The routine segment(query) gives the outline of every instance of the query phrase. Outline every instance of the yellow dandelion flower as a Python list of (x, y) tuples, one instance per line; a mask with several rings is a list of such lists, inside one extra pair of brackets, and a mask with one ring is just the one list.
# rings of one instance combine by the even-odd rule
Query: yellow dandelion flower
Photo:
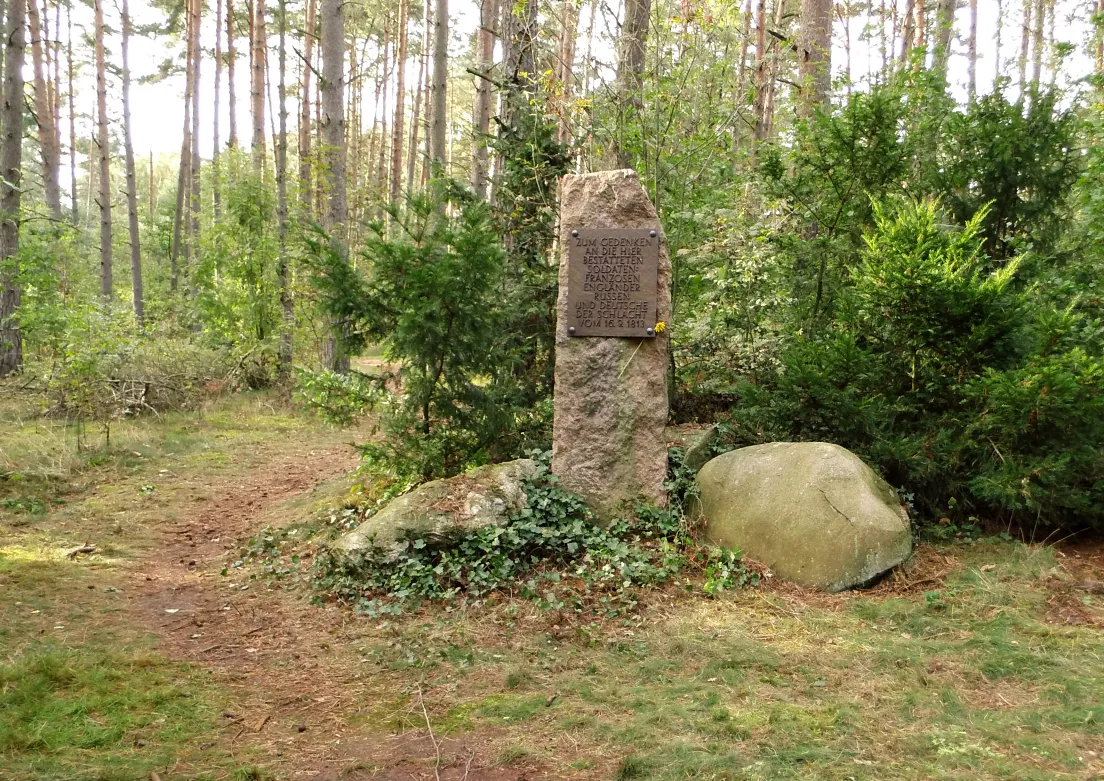
[(661, 321), (656, 323), (654, 330), (656, 334), (663, 333), (666, 329), (666, 323), (663, 321)]

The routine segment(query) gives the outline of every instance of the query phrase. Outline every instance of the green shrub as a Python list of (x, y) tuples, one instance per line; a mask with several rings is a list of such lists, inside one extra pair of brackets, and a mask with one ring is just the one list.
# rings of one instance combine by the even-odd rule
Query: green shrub
[(374, 407), (381, 394), (380, 381), (356, 371), (343, 374), (326, 370), (316, 371), (298, 366), (295, 396), (298, 401), (331, 424), (344, 427), (350, 426)]

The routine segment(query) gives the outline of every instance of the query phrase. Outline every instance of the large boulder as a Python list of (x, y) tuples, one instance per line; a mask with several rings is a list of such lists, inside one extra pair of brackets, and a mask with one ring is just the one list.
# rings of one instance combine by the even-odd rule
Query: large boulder
[(528, 458), (509, 462), (479, 467), (459, 476), (432, 481), (396, 498), (354, 530), (344, 535), (331, 545), (330, 551), (339, 558), (378, 549), (394, 557), (412, 540), (420, 539), (431, 545), (441, 545), (487, 525), (503, 525), (528, 503), (523, 484), (536, 473), (536, 463)]
[(704, 518), (706, 536), (717, 545), (739, 548), (746, 555), (769, 566), (776, 575), (800, 585), (834, 591), (861, 585), (905, 560), (912, 553), (909, 518), (894, 490), (854, 454), (836, 444), (816, 443), (773, 443), (734, 450), (710, 460), (698, 473), (700, 495), (695, 511)]

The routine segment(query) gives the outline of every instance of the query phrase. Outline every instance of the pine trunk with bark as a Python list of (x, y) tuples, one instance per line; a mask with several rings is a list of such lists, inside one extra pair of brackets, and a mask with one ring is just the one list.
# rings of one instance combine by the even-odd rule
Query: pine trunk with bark
[(110, 303), (113, 293), (112, 270), (112, 244), (111, 195), (106, 76), (105, 27), (102, 4), (103, 0), (94, 0), (94, 28), (97, 105), (97, 141), (99, 161), (100, 187), (99, 199), (101, 260), (101, 296)]
[(294, 321), (294, 304), (291, 291), (291, 271), (287, 245), (288, 225), (287, 178), (287, 131), (286, 76), (286, 0), (279, 0), (279, 24), (278, 121), (278, 133), (276, 148), (277, 217), (278, 225), (280, 295), (282, 319), (278, 357), (281, 375), (286, 379), (290, 374), (292, 358), (292, 333)]
[(617, 84), (622, 94), (626, 96), (637, 96), (642, 85), (643, 73), (647, 39), (651, 12), (651, 0), (626, 0), (625, 9), (625, 18), (621, 28), (618, 44)]
[[(448, 0), (436, 0), (434, 12), (434, 38), (431, 99), (429, 109), (430, 126), (428, 137), (429, 157), (431, 165), (435, 168), (435, 175), (445, 174), (447, 164), (447, 121), (448, 37), (449, 20), (448, 13)], [(530, 5), (537, 0), (529, 0)]]
[(574, 91), (574, 61), (575, 57), (579, 7), (577, 0), (563, 0), (563, 25), (561, 33), (555, 77), (561, 91), (558, 122), (557, 139), (559, 143), (566, 144), (570, 143), (572, 136), (571, 116)]
[(405, 68), (408, 51), (409, 0), (400, 0), (397, 23), (398, 43), (398, 50), (395, 62), (396, 82), (394, 117), (391, 130), (392, 140), (390, 168), (389, 199), (394, 204), (399, 203), (402, 187), (402, 155), (405, 137), (405, 111), (406, 107)]
[(121, 47), (122, 69), (122, 93), (125, 165), (131, 269), (132, 296), (135, 318), (140, 327), (144, 323), (144, 300), (137, 195), (137, 188), (132, 133), (130, 98), (129, 40), (131, 32), (131, 26), (128, 0), (122, 0), (122, 36)]
[(266, 44), (264, 0), (253, 0), (251, 55), (252, 154), (255, 173), (258, 177), (263, 177), (266, 166), (264, 127), (265, 107), (265, 75)]
[[(321, 118), (320, 127), (326, 189), (325, 207), (323, 217), (326, 228), (334, 245), (347, 261), (346, 225), (347, 221), (344, 94), (345, 88), (344, 65), (345, 32), (343, 0), (321, 0), (320, 8), (322, 73), (319, 81)], [(323, 360), (333, 371), (348, 372), (349, 360), (345, 354), (340, 336), (341, 323), (331, 323), (331, 334), (324, 346)]]
[(497, 0), (481, 0), (480, 13), (480, 25), (476, 38), (477, 43), (476, 64), (477, 72), (473, 110), (473, 136), (471, 174), (471, 185), (474, 192), (481, 197), (486, 197), (489, 162), (488, 140), (490, 129), (492, 94), (491, 72), (494, 66), (495, 22)]
[(228, 148), (236, 148), (239, 144), (237, 128), (236, 64), (236, 37), (233, 0), (226, 0), (227, 77), (229, 126), (228, 131)]
[(1033, 88), (1037, 90), (1039, 88), (1042, 72), (1043, 36), (1047, 8), (1045, 0), (1036, 0), (1034, 12), (1034, 29), (1032, 37), (1033, 54), (1032, 59), (1032, 72), (1031, 83)]
[(189, 1), (185, 18), (186, 35), (184, 110), (183, 133), (179, 161), (170, 264), (170, 291), (175, 293), (179, 288), (181, 272), (181, 266), (187, 267), (190, 243), (184, 239), (186, 233), (188, 192), (190, 191), (191, 143), (192, 123), (191, 117), (193, 80), (192, 75), (193, 59), (192, 46), (190, 2)]
[(408, 192), (413, 192), (414, 184), (415, 165), (419, 157), (419, 136), (422, 124), (422, 107), (426, 92), (425, 84), (428, 56), (429, 20), (428, 14), (423, 20), (424, 28), (421, 43), (421, 50), (419, 58), (419, 71), (417, 87), (413, 109), (410, 134), (410, 141), (407, 159), (407, 174), (406, 186)]
[(800, 50), (801, 99), (799, 103), (799, 114), (808, 118), (828, 102), (831, 83), (831, 58), (833, 1), (829, 0), (803, 0), (801, 15), (802, 32)]
[(23, 362), (21, 330), (18, 321), (21, 293), (18, 282), (7, 261), (18, 253), (21, 198), (22, 144), (24, 97), (23, 69), (25, 57), (25, 0), (7, 0), (3, 73), (3, 102), (0, 108), (0, 378), (21, 371)]
[[(968, 79), (967, 83), (968, 97), (971, 103), (976, 100), (977, 92), (977, 36), (978, 14), (978, 0), (969, 0), (970, 23), (967, 41)], [(999, 60), (997, 66), (997, 72), (999, 76)]]
[(193, 53), (192, 80), (192, 104), (191, 161), (189, 169), (190, 187), (190, 195), (188, 203), (190, 220), (188, 233), (191, 259), (197, 259), (199, 251), (199, 232), (201, 176), (200, 139), (200, 84), (202, 51), (201, 44), (201, 17), (203, 6), (203, 0), (192, 0), (193, 4), (191, 33), (193, 40), (191, 49)]
[(70, 1), (67, 5), (67, 25), (68, 29), (67, 46), (67, 85), (69, 132), (70, 192), (71, 201), (71, 222), (75, 227), (78, 223), (78, 200), (76, 150), (74, 71), (72, 12), (72, 5)]
[(223, 0), (216, 0), (215, 42), (214, 63), (215, 68), (214, 87), (214, 103), (212, 117), (213, 128), (212, 175), (213, 214), (217, 221), (221, 211), (221, 188), (219, 163), (220, 149), (220, 130), (219, 126), (222, 71), (223, 64), (221, 43), (222, 39), (222, 22)]
[(58, 221), (62, 219), (59, 178), (60, 160), (57, 125), (49, 80), (51, 76), (48, 55), (48, 46), (36, 0), (27, 0), (27, 18), (31, 40), (32, 57), (34, 80), (35, 114), (42, 165), (45, 202), (52, 218)]
[(301, 90), (298, 139), (299, 161), (299, 188), (298, 193), (300, 207), (304, 215), (312, 215), (312, 189), (311, 98), (311, 76), (314, 65), (312, 60), (316, 31), (316, 14), (317, 0), (307, 0), (304, 36), (303, 71)]
[(756, 61), (754, 112), (755, 121), (754, 136), (757, 143), (766, 140), (769, 130), (770, 121), (768, 116), (769, 68), (767, 46), (767, 9), (766, 0), (757, 0), (756, 11)]
[(935, 48), (933, 56), (933, 69), (946, 79), (948, 63), (951, 51), (958, 0), (938, 0), (936, 8)]

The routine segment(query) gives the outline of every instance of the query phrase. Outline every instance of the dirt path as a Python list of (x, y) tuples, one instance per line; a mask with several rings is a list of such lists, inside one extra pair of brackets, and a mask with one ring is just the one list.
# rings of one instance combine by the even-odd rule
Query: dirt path
[[(302, 591), (290, 591), (220, 574), (241, 544), (264, 525), (266, 514), (328, 482), (342, 479), (356, 464), (348, 446), (330, 446), (312, 450), (290, 449), (249, 473), (193, 488), (192, 506), (180, 521), (163, 526), (152, 554), (135, 568), (129, 590), (134, 617), (162, 638), (162, 648), (169, 657), (199, 664), (213, 671), (219, 684), (230, 691), (235, 705), (222, 715), (227, 725), (221, 737), (234, 747), (256, 749), (281, 778), (355, 779), (428, 778), (509, 781), (538, 777), (530, 771), (493, 767), (476, 734), (461, 741), (430, 739), (425, 729), (395, 735), (378, 715), (391, 709), (409, 710), (410, 693), (401, 691), (402, 683), (367, 673), (353, 646), (353, 624), (363, 624), (341, 609), (309, 607)], [(203, 502), (204, 493), (218, 498)]]

